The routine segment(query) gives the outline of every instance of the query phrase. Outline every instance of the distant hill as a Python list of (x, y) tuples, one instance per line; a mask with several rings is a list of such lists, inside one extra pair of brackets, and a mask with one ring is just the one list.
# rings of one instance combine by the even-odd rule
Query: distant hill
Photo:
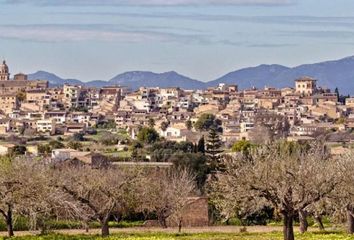
[(141, 86), (152, 87), (180, 87), (186, 89), (203, 89), (210, 86), (215, 86), (221, 83), (236, 84), (242, 89), (253, 87), (261, 88), (268, 86), (280, 88), (281, 87), (294, 86), (294, 80), (299, 77), (304, 76), (310, 76), (318, 79), (318, 85), (333, 89), (338, 87), (341, 94), (354, 94), (354, 56), (336, 60), (310, 64), (306, 64), (291, 68), (285, 66), (273, 64), (274, 65), (260, 65), (255, 67), (245, 68), (231, 72), (215, 80), (208, 82), (204, 82), (189, 78), (173, 71), (162, 73), (158, 73), (143, 71), (133, 71), (120, 74), (107, 81), (97, 80), (89, 82), (85, 82), (75, 79), (63, 79), (54, 74), (43, 71), (39, 71), (29, 75), (29, 79), (45, 79), (49, 81), (51, 86), (59, 86), (65, 83), (72, 84), (80, 84), (92, 87), (99, 87), (111, 85), (117, 85), (128, 86), (133, 89), (137, 89)]
[(136, 89), (142, 86), (149, 87), (180, 87), (186, 89), (201, 89), (205, 88), (205, 83), (200, 81), (194, 80), (190, 78), (184, 76), (172, 71), (164, 73), (157, 73), (141, 71), (136, 71), (123, 73), (116, 76), (109, 81), (97, 80), (86, 82), (75, 79), (63, 79), (52, 73), (47, 72), (43, 71), (39, 71), (28, 75), (29, 79), (32, 80), (41, 79), (49, 81), (50, 86), (60, 86), (66, 84), (80, 85), (84, 85), (90, 87), (99, 87), (116, 85), (127, 86)]
[(36, 72), (28, 75), (28, 79), (31, 80), (36, 80), (38, 79), (45, 80), (49, 81), (50, 86), (59, 86), (65, 84), (70, 84), (74, 85), (79, 84), (83, 84), (82, 81), (75, 79), (65, 79), (61, 78), (56, 75), (55, 74), (43, 71), (38, 71)]
[(290, 86), (289, 82), (282, 81), (276, 82), (275, 79), (277, 79), (279, 75), (285, 72), (290, 70), (290, 68), (279, 65), (260, 65), (260, 66), (241, 69), (227, 74), (213, 81), (207, 83), (208, 86), (215, 86), (220, 83), (237, 84), (241, 90), (242, 89), (253, 87), (259, 87), (270, 86), (279, 87)]
[(170, 87), (180, 87), (184, 89), (201, 89), (205, 88), (205, 83), (197, 80), (195, 80), (179, 74), (173, 71), (162, 73), (158, 73), (139, 71), (134, 71), (132, 72), (128, 72), (118, 75), (110, 80), (109, 79), (109, 83), (117, 85), (123, 85), (128, 86), (132, 88), (137, 88), (141, 86), (150, 87), (163, 87), (161, 88)]
[(262, 65), (255, 67), (238, 70), (227, 74), (213, 81), (207, 83), (208, 86), (214, 86), (219, 83), (238, 84), (240, 89), (248, 88), (254, 86), (260, 88), (267, 86), (277, 87), (277, 88), (290, 86), (294, 86), (294, 80), (302, 76), (310, 76), (318, 80), (318, 85), (320, 86), (327, 87), (334, 90), (337, 86), (342, 94), (354, 94), (354, 56), (338, 60), (322, 62), (313, 64), (306, 64), (291, 68), (279, 65)]

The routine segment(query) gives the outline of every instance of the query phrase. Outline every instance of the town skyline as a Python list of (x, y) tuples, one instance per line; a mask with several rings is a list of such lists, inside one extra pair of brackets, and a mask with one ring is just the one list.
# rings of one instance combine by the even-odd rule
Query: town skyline
[[(308, 1), (300, 0), (215, 1), (104, 1), (102, 6), (98, 1), (59, 1), (4, 1), (0, 2), (1, 23), (0, 48), (0, 57), (7, 59), (13, 67), (13, 71), (29, 73), (41, 70), (53, 72), (65, 78), (76, 78), (85, 80), (108, 79), (121, 72), (140, 70), (158, 72), (176, 71), (195, 79), (210, 81), (229, 71), (262, 64), (279, 64), (291, 67), (302, 64), (330, 60), (352, 55), (354, 48), (352, 44), (354, 35), (350, 28), (354, 23), (351, 11), (354, 7), (354, 3), (345, 0), (335, 1), (321, 1), (321, 6), (312, 0)], [(20, 13), (23, 18), (17, 18)]]

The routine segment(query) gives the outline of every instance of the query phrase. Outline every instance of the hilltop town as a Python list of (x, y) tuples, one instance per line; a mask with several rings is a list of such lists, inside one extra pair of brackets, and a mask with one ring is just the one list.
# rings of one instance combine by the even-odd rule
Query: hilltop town
[[(19, 145), (25, 147), (24, 153), (37, 156), (43, 154), (41, 147), (43, 140), (54, 139), (65, 139), (79, 134), (89, 136), (87, 140), (98, 140), (101, 131), (119, 133), (124, 137), (114, 142), (115, 148), (108, 149), (89, 144), (74, 148), (87, 152), (108, 152), (114, 156), (123, 156), (126, 161), (131, 154), (126, 145), (127, 139), (136, 140), (140, 129), (145, 126), (154, 128), (159, 136), (169, 141), (197, 143), (208, 129), (195, 125), (202, 118), (214, 117), (218, 124), (218, 130), (225, 149), (231, 147), (236, 141), (245, 140), (256, 142), (282, 138), (292, 141), (312, 140), (327, 132), (327, 142), (340, 143), (340, 147), (336, 146), (335, 151), (345, 151), (346, 144), (354, 140), (351, 130), (354, 126), (354, 98), (340, 96), (337, 90), (321, 88), (321, 79), (316, 80), (310, 77), (294, 78), (294, 85), (286, 88), (276, 89), (269, 86), (262, 89), (238, 89), (237, 85), (220, 84), (212, 88), (196, 90), (181, 89), (177, 86), (173, 88), (141, 87), (135, 91), (123, 86), (92, 88), (72, 85), (50, 88), (47, 80), (28, 80), (26, 75), (21, 73), (15, 75), (11, 78), (9, 68), (4, 61), (0, 67), (0, 132), (2, 139), (0, 146), (0, 154), (6, 154)], [(71, 152), (66, 144), (60, 144), (61, 151)], [(143, 156), (145, 162), (150, 156)]]

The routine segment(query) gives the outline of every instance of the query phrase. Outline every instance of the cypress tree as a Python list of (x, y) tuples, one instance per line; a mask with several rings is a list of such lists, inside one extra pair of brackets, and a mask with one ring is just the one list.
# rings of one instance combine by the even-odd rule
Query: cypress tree
[(220, 154), (224, 151), (221, 149), (222, 143), (216, 129), (215, 128), (211, 128), (208, 135), (205, 152), (207, 157), (207, 164), (209, 169), (209, 173), (213, 174), (223, 169), (222, 159)]
[(197, 147), (197, 152), (203, 153), (204, 155), (205, 151), (205, 140), (204, 135), (199, 139)]

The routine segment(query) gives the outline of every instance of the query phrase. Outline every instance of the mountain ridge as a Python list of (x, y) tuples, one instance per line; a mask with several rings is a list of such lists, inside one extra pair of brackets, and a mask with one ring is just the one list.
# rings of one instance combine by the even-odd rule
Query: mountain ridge
[(51, 86), (59, 86), (65, 84), (81, 84), (90, 87), (99, 87), (115, 85), (127, 86), (137, 90), (140, 86), (151, 87), (180, 87), (186, 89), (204, 89), (211, 86), (215, 86), (221, 83), (232, 84), (236, 84), (242, 89), (253, 87), (262, 88), (266, 86), (277, 87), (277, 88), (294, 86), (294, 80), (299, 77), (304, 76), (310, 76), (319, 80), (318, 85), (333, 89), (338, 87), (341, 93), (346, 94), (354, 94), (354, 56), (349, 56), (341, 59), (301, 65), (293, 67), (289, 67), (278, 64), (262, 64), (257, 66), (244, 68), (232, 71), (214, 80), (207, 82), (200, 81), (178, 73), (174, 71), (169, 71), (161, 73), (157, 73), (150, 71), (130, 71), (119, 74), (108, 80), (97, 80), (86, 82), (76, 79), (64, 79), (52, 73), (41, 70), (28, 75), (30, 80), (39, 79), (43, 79), (48, 80)]

